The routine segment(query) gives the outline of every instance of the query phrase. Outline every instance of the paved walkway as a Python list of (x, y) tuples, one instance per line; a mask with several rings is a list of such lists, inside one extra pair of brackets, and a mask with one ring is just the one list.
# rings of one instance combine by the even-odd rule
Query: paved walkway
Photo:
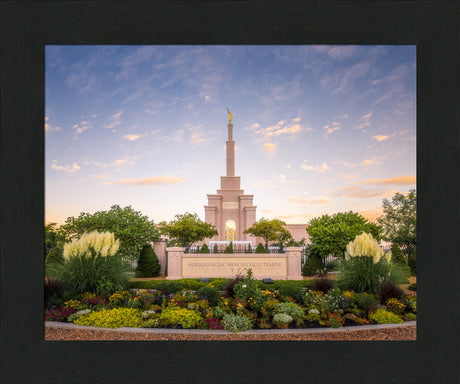
[[(66, 329), (83, 330), (110, 331), (116, 332), (139, 333), (164, 334), (196, 334), (200, 335), (207, 334), (233, 334), (232, 332), (223, 330), (180, 329), (154, 328), (130, 328), (126, 327), (111, 329), (113, 328), (102, 328), (91, 326), (81, 326), (73, 323), (53, 322), (49, 322), (45, 321), (45, 327)], [(253, 334), (309, 334), (320, 333), (345, 332), (365, 330), (386, 329), (412, 326), (416, 325), (416, 321), (411, 321), (400, 324), (378, 324), (336, 328), (318, 328), (296, 329), (273, 329), (251, 330), (240, 332), (237, 334), (244, 334), (248, 335)]]

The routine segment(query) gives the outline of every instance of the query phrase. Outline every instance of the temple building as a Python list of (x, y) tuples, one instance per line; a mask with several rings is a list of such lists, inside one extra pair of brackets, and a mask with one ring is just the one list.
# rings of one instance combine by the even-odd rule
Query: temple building
[(233, 139), (233, 125), (231, 121), (233, 115), (228, 111), (229, 117), (228, 130), (228, 139), (226, 142), (226, 176), (221, 176), (221, 185), (216, 194), (208, 194), (208, 205), (204, 205), (205, 211), (205, 221), (215, 226), (218, 235), (209, 240), (216, 241), (251, 241), (252, 236), (242, 232), (254, 224), (256, 220), (256, 206), (253, 205), (253, 195), (244, 194), (244, 190), (241, 188), (239, 176), (235, 176), (235, 143)]

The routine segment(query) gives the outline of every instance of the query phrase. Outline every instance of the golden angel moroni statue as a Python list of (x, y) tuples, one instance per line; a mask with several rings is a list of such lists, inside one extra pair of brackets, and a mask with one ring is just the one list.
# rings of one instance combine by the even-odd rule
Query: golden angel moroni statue
[(229, 109), (228, 108), (227, 106), (227, 110), (229, 117), (229, 122), (231, 125), (232, 115)]

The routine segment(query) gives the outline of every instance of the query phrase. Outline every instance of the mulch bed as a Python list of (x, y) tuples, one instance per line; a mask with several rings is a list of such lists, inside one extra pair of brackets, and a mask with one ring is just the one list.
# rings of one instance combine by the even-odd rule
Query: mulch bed
[(126, 340), (149, 341), (157, 340), (161, 341), (223, 341), (221, 340), (236, 341), (240, 340), (247, 341), (265, 341), (269, 340), (280, 341), (294, 340), (292, 341), (317, 340), (416, 340), (416, 326), (410, 326), (390, 328), (386, 329), (358, 330), (334, 332), (316, 333), (294, 333), (250, 334), (239, 333), (237, 334), (212, 334), (212, 332), (204, 334), (156, 333), (132, 332), (116, 332), (109, 330), (90, 330), (66, 329), (47, 327), (45, 329), (45, 340), (79, 340), (83, 341), (104, 340)]

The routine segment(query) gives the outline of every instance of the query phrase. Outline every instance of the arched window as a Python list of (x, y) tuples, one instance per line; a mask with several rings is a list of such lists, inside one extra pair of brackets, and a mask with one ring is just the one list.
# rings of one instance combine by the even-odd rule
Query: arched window
[(228, 241), (235, 241), (236, 229), (236, 225), (235, 221), (231, 220), (227, 220), (225, 223), (225, 240)]

